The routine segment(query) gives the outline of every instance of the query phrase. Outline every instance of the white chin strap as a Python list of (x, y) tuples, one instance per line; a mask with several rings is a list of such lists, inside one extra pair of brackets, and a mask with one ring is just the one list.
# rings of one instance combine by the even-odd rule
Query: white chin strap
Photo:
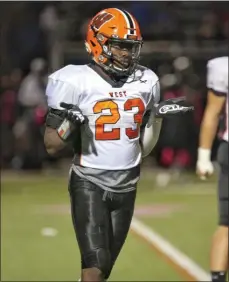
[(117, 70), (123, 72), (128, 71), (128, 69), (123, 69), (118, 67), (114, 64), (112, 64), (112, 67)]

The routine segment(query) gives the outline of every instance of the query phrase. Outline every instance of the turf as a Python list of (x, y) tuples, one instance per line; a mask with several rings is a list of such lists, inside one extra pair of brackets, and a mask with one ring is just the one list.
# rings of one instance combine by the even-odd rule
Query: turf
[[(20, 176), (3, 178), (1, 190), (1, 281), (76, 281), (79, 275), (80, 267), (79, 254), (69, 212), (69, 201), (67, 189), (67, 176), (52, 176), (35, 175), (31, 176)], [(216, 209), (215, 182), (203, 183), (193, 180), (193, 176), (189, 176), (181, 182), (174, 181), (166, 188), (159, 188), (151, 174), (145, 173), (142, 177), (139, 187), (136, 208), (146, 205), (168, 205), (179, 206), (179, 209), (163, 215), (158, 214), (137, 216), (207, 270), (208, 264), (208, 253), (211, 235), (216, 225)], [(127, 241), (111, 275), (110, 281), (183, 281), (178, 273), (141, 240), (130, 232)], [(53, 237), (42, 236), (41, 231), (45, 227), (52, 227), (58, 231), (57, 235)]]

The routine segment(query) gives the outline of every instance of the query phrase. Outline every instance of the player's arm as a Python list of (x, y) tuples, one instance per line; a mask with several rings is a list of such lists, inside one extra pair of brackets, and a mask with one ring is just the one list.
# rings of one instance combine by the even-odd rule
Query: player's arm
[(225, 103), (226, 99), (224, 95), (219, 95), (212, 90), (208, 90), (207, 104), (202, 121), (200, 130), (199, 143), (198, 153), (197, 168), (197, 173), (200, 177), (204, 177), (212, 174), (214, 170), (213, 166), (211, 162), (211, 151), (214, 139), (216, 135), (219, 121), (220, 114)]
[(152, 96), (147, 107), (148, 109), (145, 114), (143, 118), (143, 121), (141, 126), (140, 135), (140, 142), (142, 150), (142, 156), (143, 158), (149, 155), (157, 143), (160, 134), (162, 122), (162, 118), (158, 117), (155, 116), (154, 106), (154, 103), (158, 103), (160, 99), (160, 86), (159, 81), (157, 81), (152, 90)]
[(67, 146), (71, 140), (72, 135), (75, 131), (75, 127), (84, 123), (85, 119), (81, 111), (76, 104), (76, 95), (74, 87), (65, 82), (57, 80), (50, 78), (46, 90), (47, 101), (49, 108), (46, 120), (46, 125), (44, 137), (44, 142), (47, 152), (51, 155), (55, 155)]
[(141, 127), (140, 140), (141, 145), (142, 149), (142, 156), (143, 158), (149, 155), (157, 143), (160, 134), (162, 123), (162, 118), (156, 118), (153, 112), (154, 111), (147, 111), (143, 119), (143, 123)]
[(62, 102), (59, 105), (65, 109), (64, 111), (50, 109), (46, 121), (46, 125), (47, 125), (45, 130), (44, 141), (47, 151), (51, 156), (56, 154), (69, 144), (69, 142), (77, 127), (82, 125), (86, 120), (82, 112), (77, 105), (70, 104)]
[(202, 122), (201, 124), (199, 140), (198, 155), (196, 167), (196, 171), (199, 176), (203, 179), (207, 176), (212, 174), (214, 170), (211, 160), (211, 151), (214, 139), (215, 138), (218, 126), (220, 114), (225, 103), (227, 92), (227, 88), (224, 76), (221, 72), (221, 68), (212, 61), (209, 61), (207, 68), (207, 85), (208, 89), (207, 103)]
[(51, 155), (55, 155), (59, 152), (63, 150), (68, 144), (68, 142), (71, 137), (71, 133), (74, 129), (70, 122), (68, 122), (65, 118), (65, 113), (64, 109), (62, 110), (50, 108), (48, 112), (46, 120), (46, 124), (44, 136), (44, 142), (47, 152)]
[(170, 99), (163, 101), (158, 104), (154, 104), (153, 108), (151, 111), (151, 118), (150, 116), (148, 123), (147, 121), (147, 126), (144, 126), (142, 131), (141, 134), (141, 142), (142, 146), (143, 156), (147, 156), (152, 150), (156, 144), (159, 138), (160, 132), (161, 131), (162, 119), (167, 118), (171, 118), (175, 116), (181, 116), (181, 117), (185, 114), (194, 110), (194, 106), (193, 106), (187, 101), (186, 101), (185, 97), (179, 97), (181, 98), (176, 98)]
[(199, 143), (199, 147), (203, 149), (210, 150), (211, 150), (214, 139), (215, 138), (218, 126), (220, 114), (225, 103), (226, 97), (222, 95), (218, 96), (220, 95), (215, 94), (213, 90), (209, 90), (208, 95), (207, 104), (201, 125)]
[(62, 140), (57, 133), (58, 132), (54, 129), (50, 127), (46, 127), (45, 129), (44, 138), (44, 142), (46, 149), (46, 150), (49, 155), (55, 155), (59, 152), (66, 147), (67, 143)]
[(151, 109), (149, 110), (150, 116), (147, 122), (147, 125), (142, 127), (144, 128), (141, 131), (141, 136), (140, 140), (141, 140), (143, 156), (147, 156), (152, 150), (155, 146), (159, 138), (160, 133), (162, 124), (162, 118), (171, 118), (175, 116), (182, 116), (185, 114), (194, 110), (194, 106), (189, 103), (184, 97), (170, 99), (163, 101), (159, 103), (160, 95), (160, 89), (159, 82), (157, 82), (154, 87), (153, 90), (154, 95), (152, 100), (149, 104)]

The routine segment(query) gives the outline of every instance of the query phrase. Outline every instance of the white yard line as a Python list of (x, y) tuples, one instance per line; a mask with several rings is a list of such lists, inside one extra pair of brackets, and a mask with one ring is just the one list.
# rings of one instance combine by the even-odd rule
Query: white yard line
[(132, 231), (141, 237), (160, 252), (162, 254), (175, 264), (181, 270), (185, 272), (189, 276), (193, 278), (193, 281), (210, 281), (210, 276), (204, 270), (188, 257), (176, 248), (170, 243), (157, 233), (146, 225), (134, 217), (131, 224)]

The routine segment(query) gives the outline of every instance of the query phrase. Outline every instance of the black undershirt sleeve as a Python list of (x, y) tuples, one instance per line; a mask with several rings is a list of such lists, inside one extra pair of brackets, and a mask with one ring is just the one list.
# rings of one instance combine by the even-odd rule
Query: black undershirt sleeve
[(52, 129), (57, 129), (63, 121), (65, 117), (65, 112), (63, 110), (59, 110), (51, 108), (49, 108), (46, 118), (46, 126), (49, 127), (54, 128)]

